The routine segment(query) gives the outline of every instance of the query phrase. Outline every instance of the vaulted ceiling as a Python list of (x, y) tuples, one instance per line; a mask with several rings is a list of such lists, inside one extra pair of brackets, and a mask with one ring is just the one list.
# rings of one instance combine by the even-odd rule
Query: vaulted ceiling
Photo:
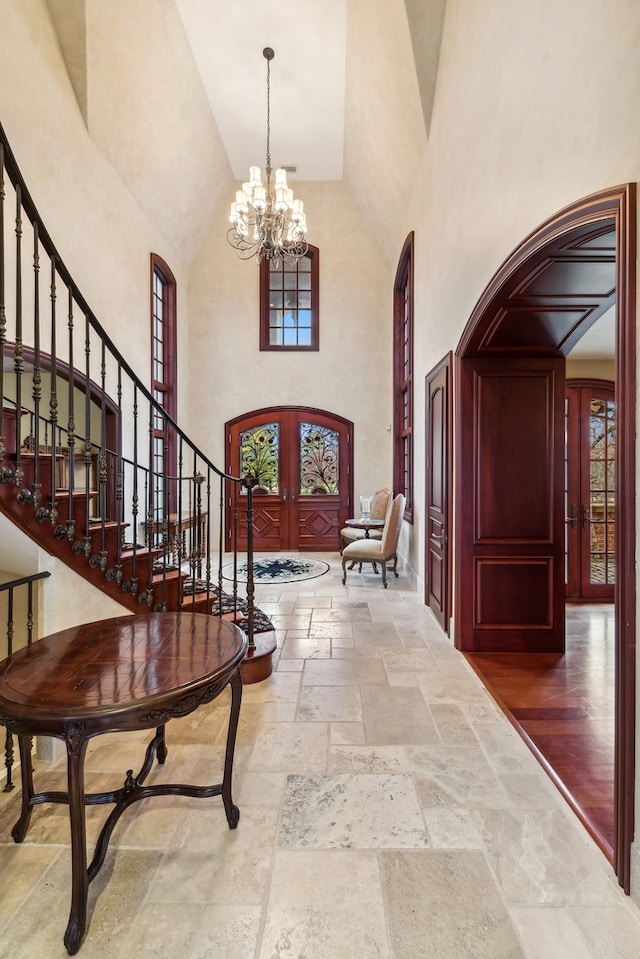
[[(395, 259), (404, 216), (426, 145), (434, 97), (446, 0), (281, 0), (272, 6), (263, 0), (167, 0), (160, 6), (150, 0), (105, 5), (99, 0), (46, 0), (70, 79), (87, 127), (131, 191), (173, 238), (177, 237), (194, 254), (210, 219), (238, 180), (246, 179), (249, 165), (264, 166), (266, 131), (266, 64), (261, 51), (271, 45), (276, 55), (271, 66), (271, 143), (273, 164), (297, 167), (290, 181), (345, 181), (368, 227), (382, 238), (390, 237), (387, 257)], [(177, 197), (170, 183), (200, 183), (200, 195)], [(210, 112), (207, 123), (199, 98)], [(161, 155), (161, 167), (150, 166)]]

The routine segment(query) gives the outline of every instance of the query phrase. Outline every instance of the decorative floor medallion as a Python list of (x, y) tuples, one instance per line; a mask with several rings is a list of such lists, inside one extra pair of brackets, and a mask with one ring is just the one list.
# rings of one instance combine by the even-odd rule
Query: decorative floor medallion
[[(310, 559), (300, 559), (296, 557), (276, 556), (270, 556), (253, 559), (254, 582), (267, 583), (296, 582), (316, 578), (326, 573), (329, 569), (329, 564), (322, 561)], [(247, 566), (245, 561), (238, 565), (237, 576), (239, 582), (247, 582)], [(233, 580), (233, 564), (227, 564), (222, 571), (224, 579)]]

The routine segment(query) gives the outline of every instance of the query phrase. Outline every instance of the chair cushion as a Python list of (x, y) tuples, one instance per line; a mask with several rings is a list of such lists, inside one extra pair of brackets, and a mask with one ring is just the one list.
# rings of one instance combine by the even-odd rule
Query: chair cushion
[(382, 557), (381, 540), (363, 539), (365, 538), (350, 543), (344, 547), (342, 555), (349, 560), (373, 562), (380, 561)]
[[(362, 530), (349, 527), (345, 527), (340, 531), (340, 535), (343, 541), (351, 542), (365, 538), (365, 532)], [(369, 538), (374, 539), (381, 539), (382, 535), (382, 530), (371, 530), (369, 533)]]

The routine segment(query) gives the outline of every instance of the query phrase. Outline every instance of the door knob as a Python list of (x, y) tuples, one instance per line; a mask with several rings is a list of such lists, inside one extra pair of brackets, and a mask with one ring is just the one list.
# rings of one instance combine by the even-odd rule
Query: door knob
[(574, 530), (577, 526), (578, 521), (577, 514), (577, 504), (571, 504), (571, 516), (565, 517), (565, 522), (570, 523)]

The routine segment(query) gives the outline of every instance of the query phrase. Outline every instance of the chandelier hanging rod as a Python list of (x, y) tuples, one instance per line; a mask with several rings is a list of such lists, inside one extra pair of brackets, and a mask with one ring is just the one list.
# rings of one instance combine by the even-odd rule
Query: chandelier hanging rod
[(275, 184), (271, 184), (271, 104), (270, 65), (275, 55), (272, 48), (264, 47), (263, 56), (267, 62), (266, 95), (267, 102), (266, 121), (266, 161), (265, 165), (266, 185), (262, 182), (260, 167), (250, 166), (249, 178), (236, 193), (235, 200), (231, 203), (230, 216), (231, 228), (227, 234), (228, 241), (241, 259), (249, 259), (255, 257), (259, 263), (264, 259), (273, 260), (277, 266), (281, 261), (294, 262), (307, 253), (308, 249), (306, 238), (307, 225), (303, 202), (294, 198), (293, 191), (287, 184), (285, 168), (275, 169)]

